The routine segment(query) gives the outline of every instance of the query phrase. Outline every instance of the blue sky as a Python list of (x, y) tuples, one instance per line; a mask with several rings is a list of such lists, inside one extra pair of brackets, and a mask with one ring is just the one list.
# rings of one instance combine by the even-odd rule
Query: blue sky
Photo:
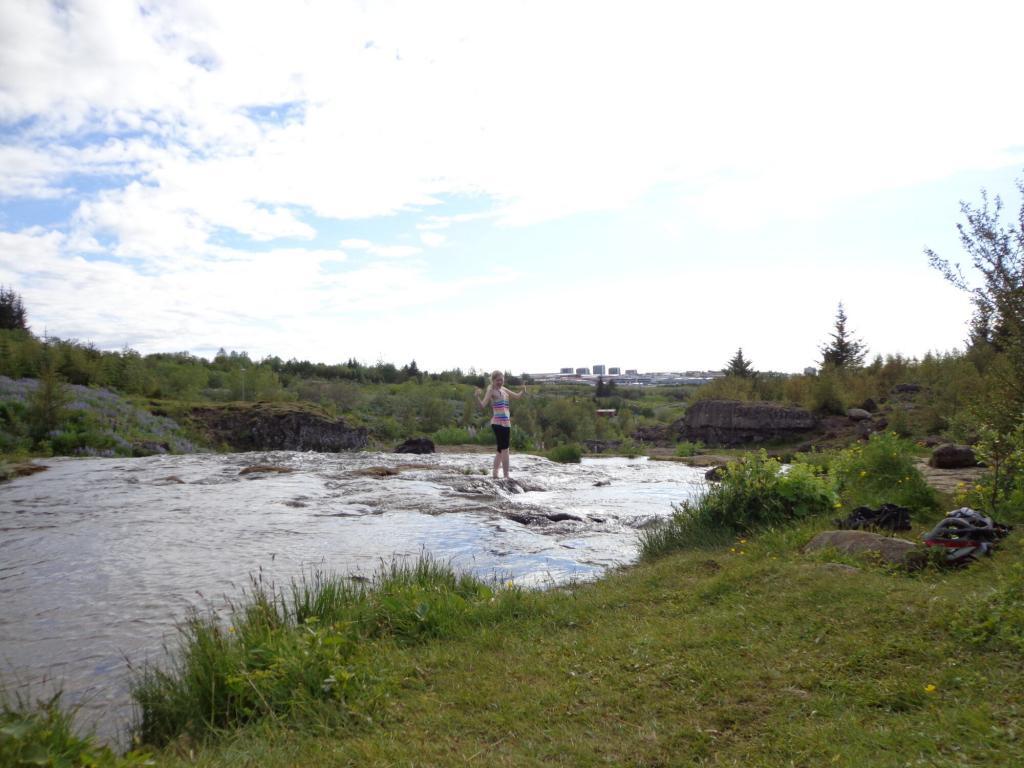
[(317, 360), (416, 361), (428, 370), (456, 367), (538, 372), (600, 363), (644, 370), (718, 369), (741, 347), (759, 369), (797, 371), (815, 363), (842, 300), (853, 328), (874, 353), (915, 355), (962, 346), (970, 304), (926, 264), (925, 246), (958, 260), (959, 200), (978, 201), (980, 188), (1003, 195), (1012, 214), (1019, 204), (1013, 180), (1024, 175), (1024, 108), (1017, 93), (1019, 3), (861, 3), (856, 8), (806, 2), (709, 4), (680, 2), (370, 2), (246, 3), (8, 0), (0, 5), (0, 281), (23, 294), (34, 331), (148, 352), (186, 350), (208, 356), (220, 347)]

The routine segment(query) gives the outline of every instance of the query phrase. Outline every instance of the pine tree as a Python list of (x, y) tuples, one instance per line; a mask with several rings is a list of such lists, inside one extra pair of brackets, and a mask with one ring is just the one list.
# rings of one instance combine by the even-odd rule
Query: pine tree
[(723, 372), (728, 376), (735, 376), (745, 378), (753, 376), (752, 362), (744, 358), (741, 346), (734, 357), (728, 363)]
[(13, 290), (0, 285), (0, 329), (9, 330), (28, 330), (26, 312), (20, 295)]
[(831, 342), (820, 347), (822, 357), (821, 364), (823, 368), (828, 367), (842, 369), (857, 368), (862, 366), (868, 350), (862, 340), (853, 338), (852, 333), (847, 328), (847, 317), (843, 304), (839, 302), (835, 323), (835, 332), (831, 334)]
[(40, 372), (36, 388), (28, 399), (27, 416), (31, 436), (36, 443), (40, 443), (48, 437), (51, 432), (59, 427), (64, 418), (68, 397), (66, 388), (49, 355)]

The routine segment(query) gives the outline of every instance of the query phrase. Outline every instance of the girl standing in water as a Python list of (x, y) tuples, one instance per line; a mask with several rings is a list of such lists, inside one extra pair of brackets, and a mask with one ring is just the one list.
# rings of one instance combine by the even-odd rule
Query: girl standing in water
[(496, 370), (491, 375), (491, 383), (481, 399), (481, 389), (476, 389), (474, 393), (480, 407), (485, 409), (489, 402), (493, 413), (491, 421), (491, 425), (496, 437), (497, 449), (493, 464), (493, 477), (497, 480), (499, 465), (503, 470), (504, 478), (509, 479), (509, 451), (511, 427), (510, 418), (510, 397), (518, 399), (526, 393), (525, 384), (520, 392), (516, 393), (504, 387), (504, 377), (502, 372)]

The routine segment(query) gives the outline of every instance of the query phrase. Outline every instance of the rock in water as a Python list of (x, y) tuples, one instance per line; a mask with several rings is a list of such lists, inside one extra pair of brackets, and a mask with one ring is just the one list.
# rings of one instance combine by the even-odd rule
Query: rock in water
[(427, 454), (435, 452), (435, 444), (428, 438), (410, 438), (394, 448), (394, 453), (407, 454)]

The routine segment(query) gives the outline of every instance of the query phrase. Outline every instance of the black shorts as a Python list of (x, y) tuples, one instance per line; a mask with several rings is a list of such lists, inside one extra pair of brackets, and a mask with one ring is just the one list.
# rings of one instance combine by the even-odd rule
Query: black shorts
[(510, 445), (510, 427), (503, 426), (496, 424), (492, 424), (492, 429), (495, 433), (497, 444), (497, 449), (499, 452), (503, 450), (508, 450)]

